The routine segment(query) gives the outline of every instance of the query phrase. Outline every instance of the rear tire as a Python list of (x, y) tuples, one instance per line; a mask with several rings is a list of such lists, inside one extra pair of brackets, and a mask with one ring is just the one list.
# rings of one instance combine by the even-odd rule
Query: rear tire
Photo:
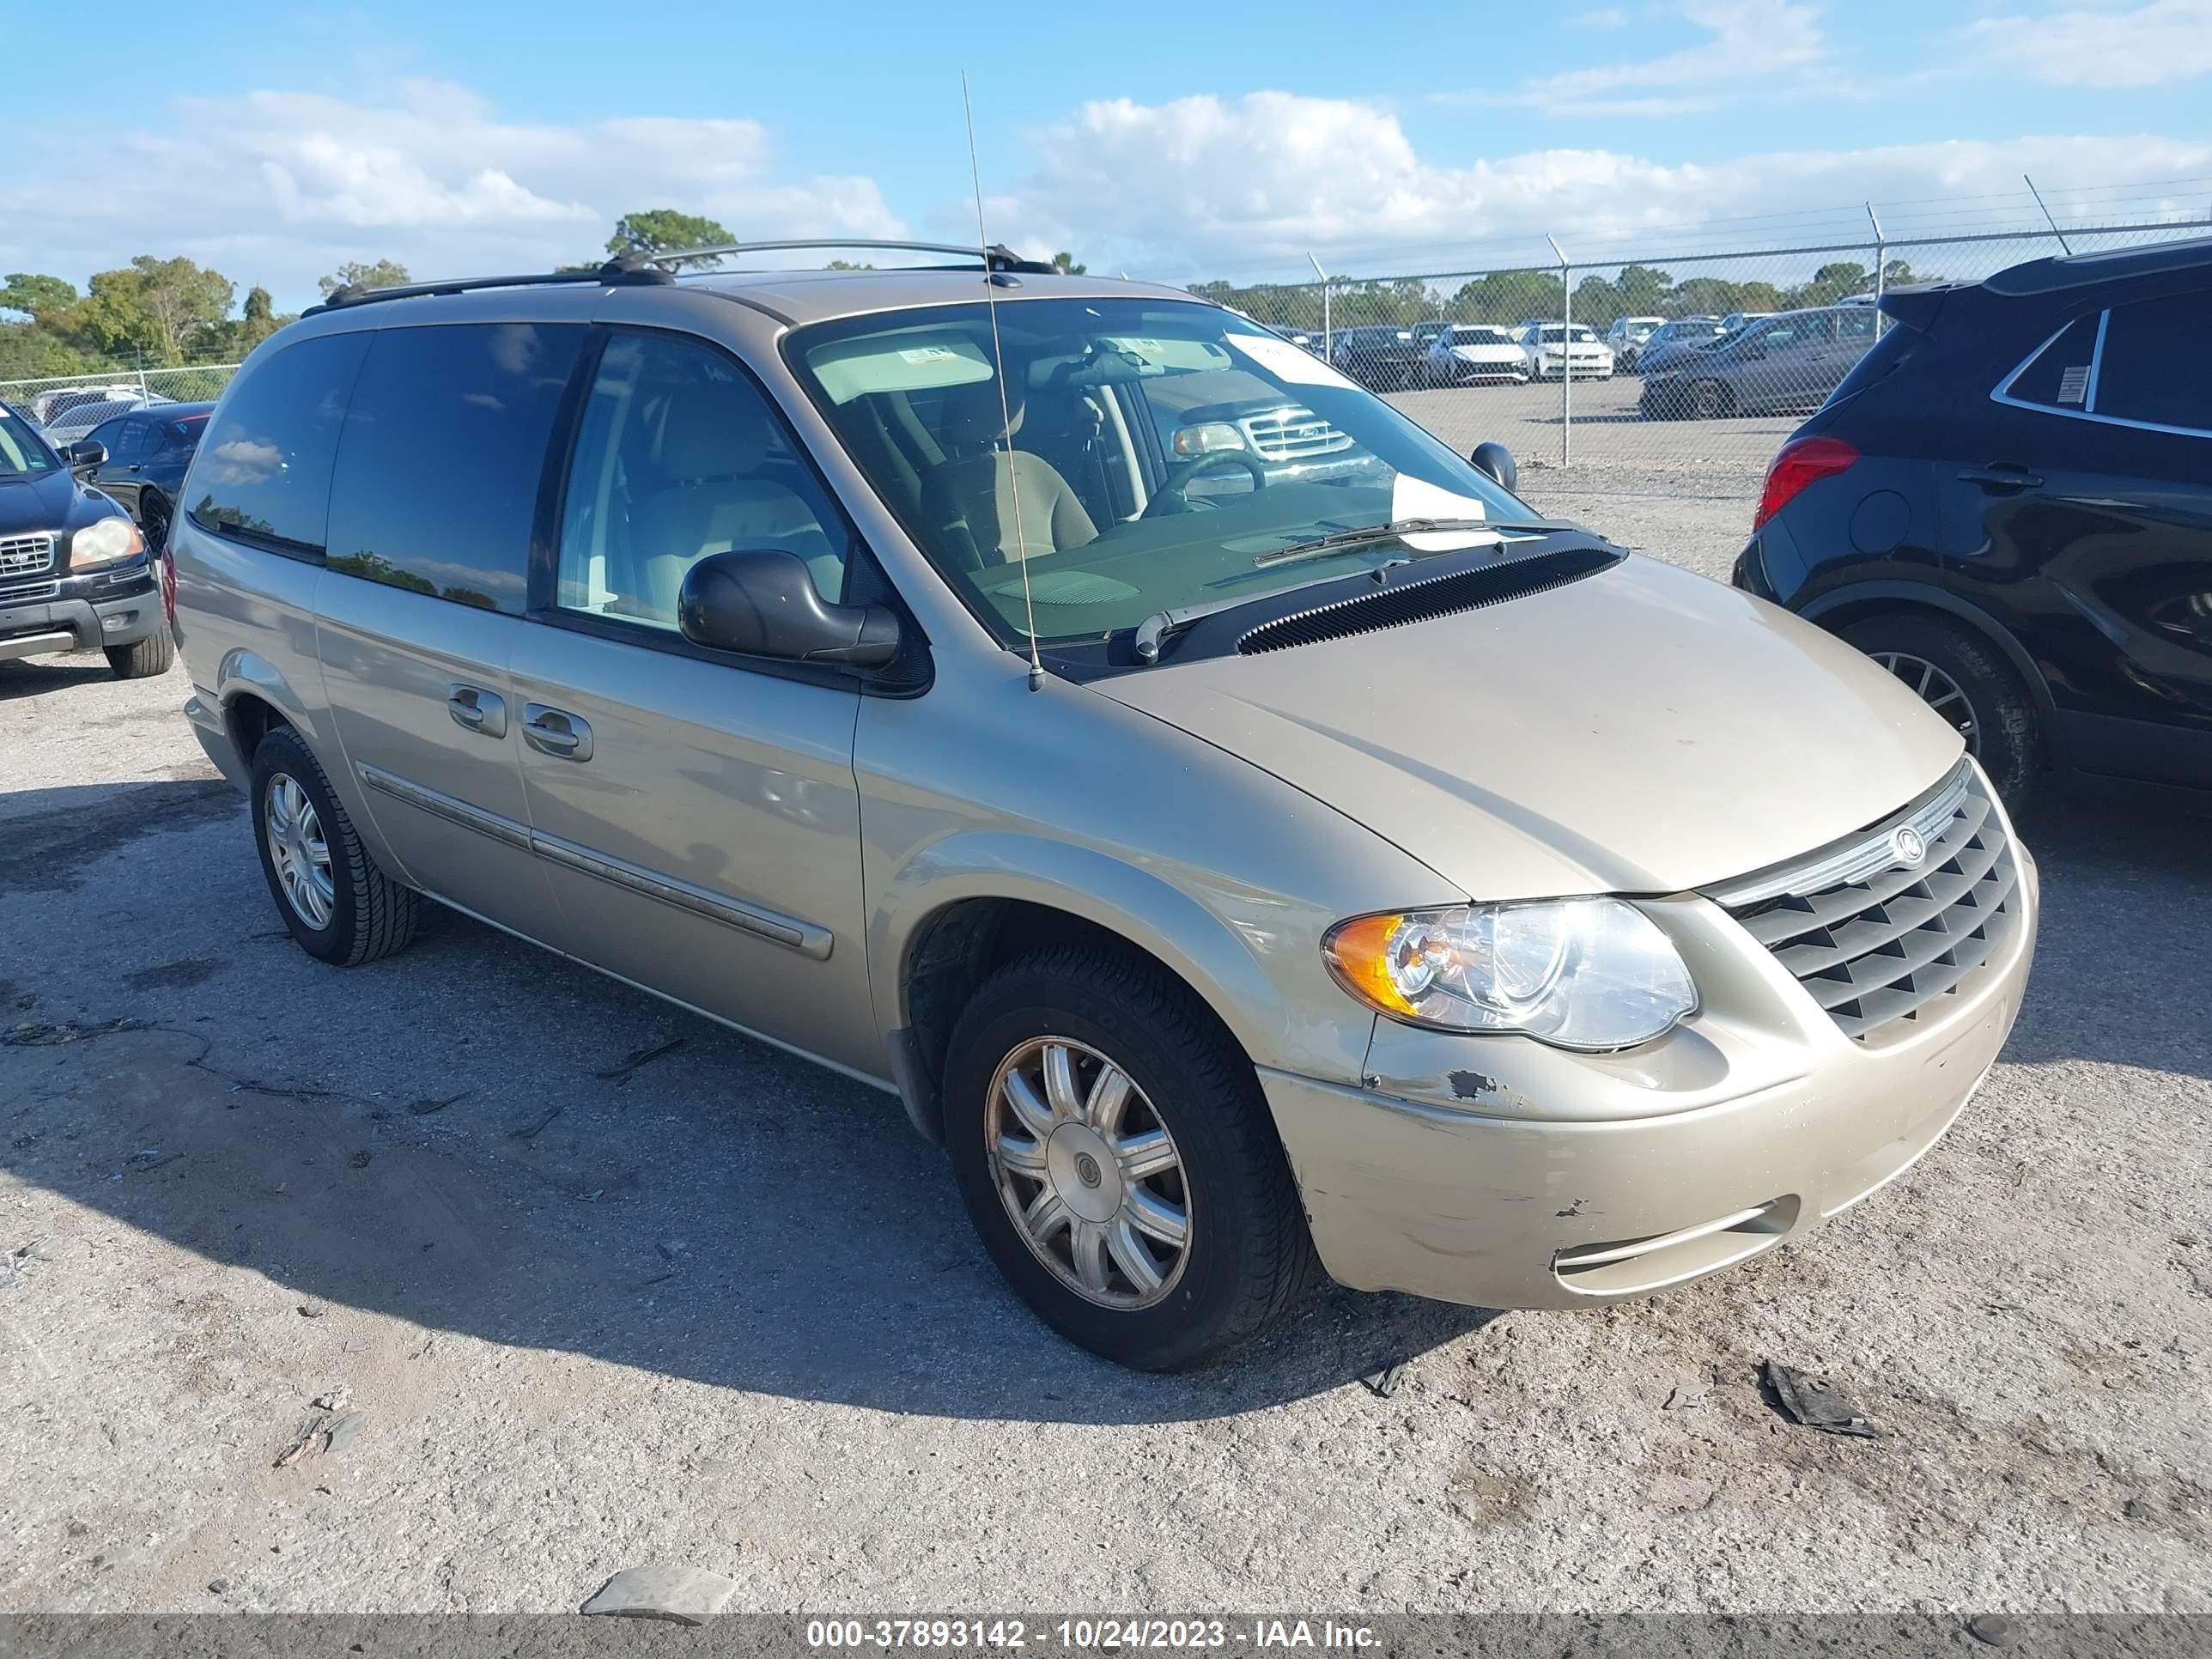
[[(278, 726), (264, 737), (252, 757), (250, 805), (264, 877), (286, 926), (303, 950), (320, 961), (340, 966), (354, 966), (398, 952), (412, 941), (418, 921), (420, 896), (385, 874), (368, 854), (317, 760), (292, 729)], [(272, 825), (273, 808), (283, 820)]]
[[(1187, 987), (1135, 953), (1092, 947), (1053, 947), (1001, 967), (975, 993), (951, 1037), (945, 1068), (945, 1134), (963, 1198), (984, 1245), (1004, 1275), (1042, 1320), (1071, 1341), (1121, 1364), (1152, 1371), (1185, 1368), (1216, 1360), (1285, 1317), (1319, 1273), (1296, 1188), (1252, 1065)], [(1148, 1200), (1182, 1219), (1181, 1245), (1160, 1245), (1161, 1231), (1146, 1228), (1140, 1273), (1127, 1273), (1129, 1239), (1092, 1244), (1092, 1260), (1105, 1264), (1094, 1293), (1079, 1288), (1076, 1248), (1084, 1228), (1111, 1231)], [(1085, 1120), (1109, 1065), (1134, 1086), (1121, 1117)], [(1146, 1176), (1133, 1147), (1155, 1127), (1164, 1134), (1173, 1171)], [(1054, 1045), (1072, 1059), (1063, 1111), (1049, 1098), (1050, 1067), (1042, 1063)], [(1047, 1087), (1028, 1085), (1029, 1117), (1014, 1109), (1015, 1081), (1034, 1055)], [(1062, 1224), (1031, 1226), (1016, 1217), (1061, 1194)], [(1052, 1109), (1042, 1134), (1030, 1127), (1040, 1098)], [(1084, 1133), (1091, 1121), (1106, 1122), (1103, 1139)], [(1112, 1212), (1084, 1223), (1083, 1206)]]
[(2038, 706), (2024, 683), (1994, 646), (1953, 623), (1902, 612), (1875, 617), (1846, 628), (1842, 637), (1890, 671), (1960, 732), (2009, 811), (2018, 813), (2028, 805), (2042, 769), (2043, 738)]
[(165, 625), (151, 635), (127, 646), (106, 648), (104, 653), (116, 678), (125, 680), (150, 678), (167, 672), (174, 662), (174, 641)]

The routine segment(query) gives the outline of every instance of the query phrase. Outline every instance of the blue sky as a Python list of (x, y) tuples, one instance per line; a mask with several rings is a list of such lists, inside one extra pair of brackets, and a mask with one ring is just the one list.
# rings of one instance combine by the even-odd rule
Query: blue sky
[[(993, 234), (1040, 252), (1068, 246), (1093, 263), (1164, 277), (1291, 275), (1310, 246), (1340, 269), (1378, 272), (1539, 249), (1546, 228), (1595, 246), (1757, 242), (1825, 223), (1869, 195), (1901, 223), (2019, 222), (2023, 168), (2066, 203), (2135, 214), (2212, 202), (2212, 0), (2002, 0), (1950, 6), (1877, 0), (1632, 0), (1614, 7), (1400, 4), (1363, 28), (1343, 5), (1222, 6), (678, 5), (390, 3), (350, 12), (228, 1), (130, 31), (98, 31), (99, 82), (139, 92), (88, 114), (82, 76), (14, 82), (9, 107), (41, 165), (0, 178), (0, 270), (45, 270), (74, 279), (139, 252), (185, 252), (297, 306), (341, 258), (397, 257), (422, 275), (584, 257), (623, 210), (666, 204), (713, 213), (741, 235), (871, 232), (961, 238), (973, 227), (957, 77), (969, 71)], [(39, 5), (0, 25), (0, 58), (83, 42), (82, 18)]]

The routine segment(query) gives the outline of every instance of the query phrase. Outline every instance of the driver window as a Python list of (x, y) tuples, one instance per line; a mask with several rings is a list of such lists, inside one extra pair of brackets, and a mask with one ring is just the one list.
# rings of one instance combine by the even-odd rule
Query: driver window
[(751, 381), (720, 354), (690, 340), (657, 335), (618, 334), (609, 342), (598, 367), (569, 469), (560, 538), (556, 604), (563, 610), (676, 631), (678, 593), (690, 567), (710, 553), (777, 548), (802, 558), (823, 598), (841, 602), (845, 585), (847, 538), (838, 516), (781, 421)]

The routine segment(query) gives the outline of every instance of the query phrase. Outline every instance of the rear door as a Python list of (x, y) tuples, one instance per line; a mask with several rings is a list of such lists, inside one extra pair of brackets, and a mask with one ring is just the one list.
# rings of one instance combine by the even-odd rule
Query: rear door
[(2122, 305), (2078, 319), (2007, 384), (1999, 401), (2002, 450), (1963, 468), (1962, 483), (1981, 501), (1983, 553), (1960, 560), (1961, 568), (1996, 586), (1997, 600), (2033, 575), (2043, 600), (2023, 616), (2027, 644), (2051, 684), (2069, 757), (2087, 770), (2164, 782), (2212, 787), (2212, 289)]
[(868, 1004), (857, 787), (851, 763), (860, 695), (850, 676), (702, 650), (681, 637), (677, 609), (684, 574), (704, 555), (737, 549), (779, 548), (803, 557), (825, 599), (842, 598), (854, 536), (787, 428), (746, 369), (719, 348), (688, 336), (621, 328), (608, 332), (579, 419), (553, 544), (533, 577), (532, 615), (512, 659), (514, 713), (535, 844), (558, 900), (562, 948), (594, 964), (775, 1042), (873, 1077), (885, 1068)]
[(354, 784), (407, 878), (457, 907), (531, 938), (545, 939), (554, 900), (544, 872), (533, 854), (519, 758), (520, 714), (507, 670), (522, 629), (531, 548), (553, 434), (589, 330), (580, 325), (514, 322), (386, 327), (374, 337), (347, 412), (331, 491), (326, 570), (318, 593), (317, 640), (327, 693)]

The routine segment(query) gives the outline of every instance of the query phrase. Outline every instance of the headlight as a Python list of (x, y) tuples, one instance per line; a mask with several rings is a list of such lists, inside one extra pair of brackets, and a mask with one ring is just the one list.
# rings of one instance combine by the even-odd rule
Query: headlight
[(134, 556), (144, 551), (144, 541), (136, 524), (126, 517), (110, 517), (100, 520), (73, 533), (70, 543), (69, 568), (72, 570), (110, 563)]
[(1409, 1024), (1454, 1031), (1520, 1033), (1562, 1047), (1594, 1051), (1625, 1048), (1659, 1036), (1698, 1006), (1694, 984), (1670, 940), (1643, 912), (1616, 898), (1596, 897), (1425, 910), (1358, 917), (1336, 925), (1324, 939), (1323, 956), (1346, 990), (1376, 1011)]
[(1237, 427), (1226, 422), (1206, 422), (1179, 428), (1174, 435), (1172, 447), (1177, 456), (1190, 457), (1223, 451), (1241, 451), (1247, 447), (1242, 434)]

